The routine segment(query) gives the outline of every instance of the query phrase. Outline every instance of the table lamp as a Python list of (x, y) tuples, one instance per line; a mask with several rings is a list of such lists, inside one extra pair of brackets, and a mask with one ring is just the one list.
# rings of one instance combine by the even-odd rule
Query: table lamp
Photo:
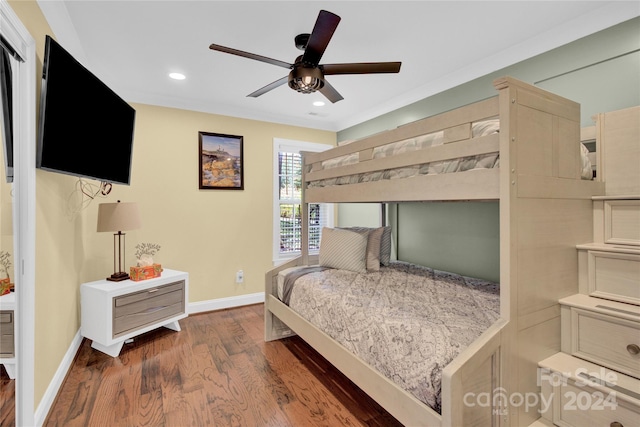
[(97, 225), (97, 232), (104, 232), (110, 231), (114, 232), (114, 274), (107, 278), (107, 280), (116, 282), (129, 279), (129, 275), (122, 271), (122, 266), (125, 256), (125, 234), (121, 231), (133, 230), (141, 227), (141, 221), (137, 203), (123, 203), (118, 200), (117, 203), (104, 203), (99, 205)]

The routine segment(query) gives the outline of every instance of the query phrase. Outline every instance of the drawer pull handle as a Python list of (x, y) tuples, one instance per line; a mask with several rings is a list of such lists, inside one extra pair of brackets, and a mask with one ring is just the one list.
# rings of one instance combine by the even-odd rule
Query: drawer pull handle
[(153, 293), (158, 291), (158, 288), (153, 288), (155, 289), (151, 289), (146, 292), (150, 293)]
[(625, 427), (622, 424), (616, 421), (615, 421), (611, 423), (610, 422), (610, 427)]
[(143, 315), (150, 314), (163, 310), (167, 308), (166, 306), (159, 306), (157, 307), (153, 307), (148, 309), (143, 312), (139, 313), (139, 314)]
[(639, 346), (636, 344), (628, 344), (626, 348), (629, 353), (633, 355), (637, 355), (640, 354), (640, 346)]

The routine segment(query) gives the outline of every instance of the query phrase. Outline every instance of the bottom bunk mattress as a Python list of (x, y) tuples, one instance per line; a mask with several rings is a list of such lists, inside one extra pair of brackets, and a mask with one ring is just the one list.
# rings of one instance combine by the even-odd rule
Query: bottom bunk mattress
[(282, 271), (278, 277), (278, 297), (300, 315), (375, 369), (439, 413), (441, 412), (441, 380), (443, 368), (499, 318), (499, 284), (487, 281), (463, 276), (403, 262), (393, 262), (376, 272), (358, 273), (346, 270), (296, 267)]

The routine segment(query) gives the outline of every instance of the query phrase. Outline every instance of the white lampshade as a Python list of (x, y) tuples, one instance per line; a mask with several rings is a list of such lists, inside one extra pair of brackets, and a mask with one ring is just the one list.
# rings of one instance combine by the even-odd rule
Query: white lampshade
[(122, 202), (118, 201), (117, 203), (104, 203), (99, 205), (97, 227), (97, 232), (113, 232), (131, 230), (136, 229), (141, 227), (141, 219), (137, 203), (133, 202)]

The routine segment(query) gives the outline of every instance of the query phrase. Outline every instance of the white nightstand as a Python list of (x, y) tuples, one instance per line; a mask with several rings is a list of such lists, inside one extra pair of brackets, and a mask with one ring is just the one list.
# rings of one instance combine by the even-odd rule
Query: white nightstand
[(15, 345), (14, 335), (15, 323), (15, 293), (11, 292), (0, 297), (0, 364), (4, 365), (6, 371), (10, 379), (14, 379), (16, 372)]
[(180, 332), (178, 320), (187, 317), (186, 305), (188, 300), (188, 273), (172, 270), (164, 269), (161, 277), (139, 281), (128, 280), (117, 282), (103, 280), (81, 284), (81, 335), (92, 340), (92, 347), (113, 357), (118, 356), (125, 341), (131, 338), (162, 326)]

